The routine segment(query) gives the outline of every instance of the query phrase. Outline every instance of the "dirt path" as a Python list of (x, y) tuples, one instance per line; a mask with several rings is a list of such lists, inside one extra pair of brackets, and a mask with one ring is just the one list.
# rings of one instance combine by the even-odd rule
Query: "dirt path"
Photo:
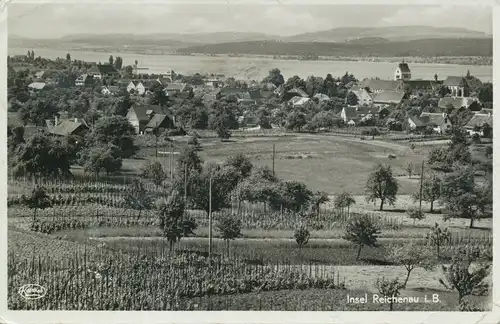
[[(412, 150), (408, 146), (401, 144), (384, 141), (378, 140), (367, 139), (365, 140), (361, 140), (360, 137), (352, 137), (342, 136), (334, 134), (301, 134), (302, 137), (310, 137), (329, 140), (330, 141), (336, 141), (340, 140), (346, 142), (352, 142), (378, 146), (398, 151), (405, 151)], [(368, 136), (364, 138), (369, 138)]]

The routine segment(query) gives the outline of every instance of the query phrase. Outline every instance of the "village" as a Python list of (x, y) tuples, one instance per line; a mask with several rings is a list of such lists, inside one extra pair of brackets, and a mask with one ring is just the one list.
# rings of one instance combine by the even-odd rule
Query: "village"
[[(412, 66), (402, 59), (392, 67), (393, 79), (370, 78), (359, 80), (347, 70), (343, 75), (288, 76), (275, 67), (261, 80), (243, 80), (219, 74), (189, 74), (169, 69), (161, 73), (146, 73), (149, 68), (111, 56), (106, 63), (73, 60), (70, 53), (54, 60), (35, 56), (33, 49), (26, 55), (8, 57), (8, 204), (10, 291), (17, 291), (19, 285), (38, 276), (40, 284), (58, 292), (30, 306), (16, 293), (9, 294), (9, 308), (20, 309), (195, 310), (381, 310), (475, 310), (488, 308), (492, 258), (493, 90), (491, 82), (483, 82), (466, 70), (450, 76), (429, 75), (428, 79), (412, 79)], [(379, 305), (349, 303), (349, 296), (363, 296), (367, 293), (416, 298), (438, 293), (441, 303)], [(69, 281), (75, 287), (90, 286), (88, 296), (59, 288)], [(461, 279), (474, 278), (475, 291), (456, 281), (456, 272), (472, 274)], [(83, 275), (65, 276), (81, 269), (87, 267)], [(70, 258), (69, 270), (57, 268)]]
[[(307, 93), (305, 81), (298, 79), (295, 84), (236, 80), (220, 75), (205, 75), (183, 76), (171, 70), (159, 75), (140, 74), (141, 68), (128, 66), (121, 69), (121, 57), (114, 64), (83, 63), (89, 68), (81, 68), (85, 73), (73, 75), (64, 87), (90, 92), (94, 101), (101, 97), (120, 97), (125, 93), (137, 99), (126, 115), (138, 134), (160, 131), (176, 127), (174, 114), (157, 105), (150, 104), (152, 97), (159, 91), (167, 98), (182, 100), (198, 97), (208, 109), (213, 102), (229, 96), (235, 97), (239, 108), (238, 121), (250, 127), (258, 127), (257, 108), (265, 107), (272, 121), (270, 127), (283, 127), (285, 123), (276, 117), (284, 106), (311, 115), (310, 111), (318, 110), (321, 105), (328, 106), (334, 117), (336, 125), (341, 127), (372, 126), (418, 134), (446, 134), (452, 126), (453, 115), (466, 109), (468, 121), (460, 120), (461, 126), (465, 128), (470, 136), (476, 133), (483, 136), (483, 124), (492, 125), (491, 100), (484, 102), (478, 98), (480, 81), (469, 75), (448, 76), (442, 81), (436, 73), (430, 80), (412, 79), (409, 65), (403, 62), (395, 66), (394, 80), (383, 80), (376, 78), (361, 80), (350, 80), (346, 84), (337, 79), (333, 86), (341, 90), (335, 93), (321, 85)], [(27, 87), (32, 95), (58, 87), (57, 75), (62, 70), (37, 68), (37, 63), (31, 65), (26, 76), (31, 82)], [(82, 116), (69, 116), (66, 111), (52, 121), (46, 121), (51, 133), (61, 135), (77, 132), (91, 126)], [(13, 62), (26, 62), (26, 56), (12, 57)], [(407, 117), (394, 112), (404, 105)], [(312, 131), (325, 130), (324, 124), (319, 127), (308, 127)]]

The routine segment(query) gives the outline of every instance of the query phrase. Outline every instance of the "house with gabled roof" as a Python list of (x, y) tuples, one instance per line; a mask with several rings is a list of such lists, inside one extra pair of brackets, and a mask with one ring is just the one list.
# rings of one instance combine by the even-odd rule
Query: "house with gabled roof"
[(358, 101), (358, 105), (370, 105), (373, 103), (373, 99), (372, 94), (365, 89), (363, 88), (359, 89), (352, 89), (348, 92), (350, 92), (357, 96)]
[(404, 62), (404, 60), (400, 63), (399, 63), (394, 73), (394, 80), (410, 80), (411, 78), (411, 72), (407, 63)]
[(60, 121), (57, 125), (52, 125), (54, 126), (49, 129), (49, 133), (54, 135), (61, 136), (67, 136), (72, 135), (83, 136), (88, 129), (87, 125), (81, 122), (76, 118), (73, 120), (68, 119)]
[(392, 104), (398, 104), (402, 102), (402, 100), (406, 98), (406, 96), (405, 92), (401, 91), (396, 91), (384, 90), (379, 92), (378, 92), (373, 95), (373, 104), (377, 106), (387, 105)]
[(82, 86), (89, 85), (93, 83), (93, 77), (87, 74), (81, 74), (75, 81), (75, 86)]
[(391, 80), (371, 79), (365, 79), (358, 83), (357, 89), (367, 89), (371, 93), (375, 93), (383, 91), (403, 91), (403, 82), (400, 80)]
[(188, 87), (186, 83), (169, 83), (165, 88), (165, 93), (169, 96), (180, 93), (185, 92), (188, 90)]
[(452, 126), (451, 120), (446, 113), (430, 113), (424, 112), (419, 116), (410, 116), (408, 119), (408, 128), (413, 131), (420, 131), (428, 127), (432, 127), (434, 132), (441, 134), (446, 133)]
[(281, 99), (284, 101), (288, 101), (292, 98), (296, 96), (303, 97), (309, 97), (305, 91), (299, 88), (294, 88), (287, 91), (283, 94), (283, 95)]
[(479, 134), (480, 136), (484, 136), (483, 129), (483, 125), (488, 124), (491, 128), (493, 125), (493, 117), (491, 113), (476, 113), (464, 127), (464, 128), (471, 137), (474, 134)]
[(146, 88), (142, 82), (137, 80), (132, 80), (134, 81), (130, 81), (130, 82), (127, 86), (127, 92), (129, 92), (129, 93), (133, 91), (135, 93), (139, 95), (143, 95), (146, 91)]
[(109, 64), (99, 64), (92, 66), (86, 73), (95, 78), (100, 79), (107, 77), (110, 77), (117, 76), (118, 72), (113, 65)]
[(134, 104), (128, 111), (126, 117), (129, 121), (132, 126), (134, 127), (137, 134), (143, 133), (146, 127), (155, 114), (162, 114), (163, 110), (161, 106), (156, 105)]
[(144, 127), (144, 132), (147, 133), (159, 134), (163, 132), (167, 129), (171, 129), (174, 128), (174, 121), (173, 117), (168, 114), (160, 113), (158, 113), (153, 115), (153, 117), (149, 120), (148, 124)]
[(44, 82), (32, 82), (32, 83), (28, 85), (28, 88), (31, 93), (33, 93), (41, 91), (47, 88), (48, 87), (46, 83)]
[(442, 85), (443, 81), (435, 80), (425, 80), (418, 79), (414, 80), (406, 80), (404, 81), (404, 85), (408, 86), (412, 93), (412, 94), (416, 95), (422, 93), (422, 94), (427, 93), (431, 93), (438, 89), (439, 86)]
[(449, 108), (452, 108), (456, 110), (459, 109), (464, 108), (468, 109), (472, 111), (477, 111), (481, 110), (481, 105), (474, 98), (468, 97), (444, 97), (439, 100), (438, 105), (438, 106), (441, 110), (445, 110)]

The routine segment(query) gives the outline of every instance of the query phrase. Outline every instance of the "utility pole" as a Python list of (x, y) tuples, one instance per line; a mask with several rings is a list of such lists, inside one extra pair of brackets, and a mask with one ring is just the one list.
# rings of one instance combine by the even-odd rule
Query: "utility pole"
[[(187, 205), (187, 163), (184, 163), (184, 202), (185, 206), (188, 206)], [(184, 220), (184, 215), (186, 212), (186, 207), (184, 209), (183, 218), (182, 220)]]
[(173, 152), (173, 145), (171, 142), (170, 151), (169, 161), (170, 171), (170, 178), (172, 182), (173, 179), (173, 156), (172, 158)]
[(275, 176), (275, 144), (273, 144), (272, 160), (272, 168), (273, 176)]
[(158, 158), (158, 122), (156, 123), (155, 134), (155, 157)]
[(209, 183), (209, 258), (211, 261), (212, 249), (212, 179), (210, 176)]
[(422, 161), (421, 173), (420, 186), (419, 202), (419, 206), (420, 214), (422, 211), (422, 197), (423, 187), (424, 169), (424, 161)]

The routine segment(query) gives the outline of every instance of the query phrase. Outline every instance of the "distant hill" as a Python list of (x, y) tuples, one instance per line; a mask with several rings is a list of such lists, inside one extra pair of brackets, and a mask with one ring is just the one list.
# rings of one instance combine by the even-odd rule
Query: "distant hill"
[(353, 44), (363, 45), (382, 44), (388, 43), (390, 42), (388, 39), (380, 37), (364, 37), (362, 38), (354, 39), (346, 41), (346, 43)]
[(193, 46), (192, 47), (177, 49), (181, 53), (231, 54), (229, 53), (264, 55), (298, 55), (313, 54), (321, 56), (374, 56), (383, 57), (406, 56), (430, 57), (437, 56), (492, 56), (493, 39), (483, 38), (465, 38), (461, 39), (427, 39), (399, 42), (395, 42), (368, 44), (344, 43), (308, 42), (257, 41), (249, 42), (239, 42)]
[(305, 33), (284, 38), (281, 39), (288, 42), (342, 42), (362, 38), (370, 37), (383, 38), (392, 41), (405, 41), (421, 39), (444, 38), (491, 38), (484, 33), (463, 28), (443, 27), (419, 26), (394, 26), (392, 27), (345, 27), (322, 31)]

